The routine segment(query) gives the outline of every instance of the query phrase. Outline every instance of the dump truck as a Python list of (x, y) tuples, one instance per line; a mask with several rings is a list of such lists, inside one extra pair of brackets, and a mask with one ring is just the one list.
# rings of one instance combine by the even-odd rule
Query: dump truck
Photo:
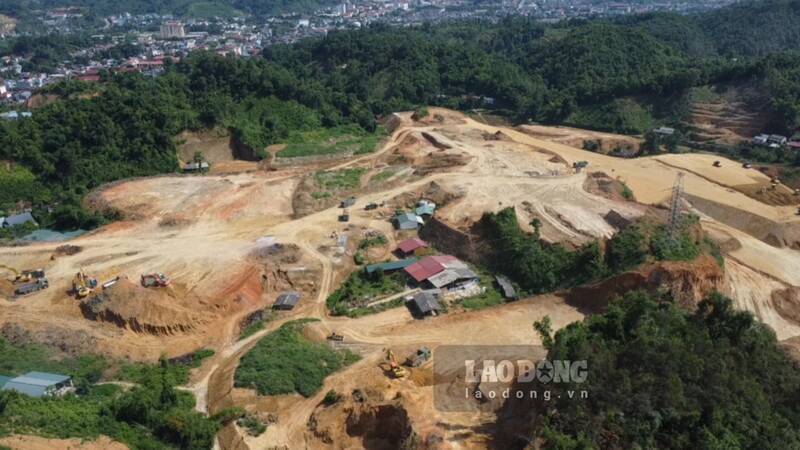
[(171, 281), (167, 276), (162, 273), (154, 273), (150, 274), (145, 274), (141, 275), (141, 283), (143, 287), (165, 287), (170, 285)]
[(27, 295), (40, 290), (45, 289), (49, 287), (49, 283), (47, 278), (41, 277), (32, 282), (18, 286), (15, 291), (16, 296), (22, 296)]
[(431, 349), (427, 347), (420, 347), (415, 354), (408, 358), (407, 364), (411, 367), (418, 367), (422, 365), (431, 358)]
[(87, 296), (92, 293), (98, 284), (96, 279), (87, 276), (82, 269), (74, 276), (72, 283), (72, 291), (79, 299)]
[(340, 207), (343, 208), (347, 208), (353, 206), (356, 202), (356, 198), (352, 196), (345, 199), (340, 202)]
[(33, 270), (23, 270), (21, 273), (17, 274), (14, 280), (14, 283), (27, 283), (35, 280), (40, 279), (45, 277), (45, 273), (44, 269), (37, 269)]
[(341, 215), (339, 215), (338, 220), (341, 222), (349, 222), (349, 217), (350, 219), (349, 213), (347, 209), (344, 209)]

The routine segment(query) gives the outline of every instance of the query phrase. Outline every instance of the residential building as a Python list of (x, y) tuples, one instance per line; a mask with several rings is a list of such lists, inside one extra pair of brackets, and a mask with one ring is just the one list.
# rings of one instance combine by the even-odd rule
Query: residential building
[(413, 213), (403, 213), (394, 217), (392, 220), (396, 228), (400, 230), (413, 230), (417, 229), (420, 225), (424, 224), (423, 219)]
[(184, 27), (182, 23), (177, 21), (169, 21), (164, 23), (160, 27), (160, 34), (162, 38), (167, 39), (181, 38), (185, 37), (185, 32)]
[(409, 255), (414, 254), (416, 250), (423, 248), (427, 248), (428, 246), (427, 242), (419, 238), (411, 238), (403, 241), (398, 244), (397, 251), (401, 254), (405, 256)]

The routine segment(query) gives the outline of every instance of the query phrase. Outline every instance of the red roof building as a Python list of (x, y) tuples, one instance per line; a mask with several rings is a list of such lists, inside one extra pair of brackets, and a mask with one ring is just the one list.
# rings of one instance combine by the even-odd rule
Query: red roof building
[(405, 271), (418, 282), (421, 282), (426, 280), (432, 276), (448, 268), (455, 267), (466, 267), (466, 265), (453, 256), (449, 255), (439, 255), (435, 256), (429, 256), (422, 259), (416, 263), (405, 268)]
[(404, 254), (409, 254), (420, 248), (425, 248), (429, 245), (424, 241), (418, 238), (411, 238), (403, 241), (398, 244), (398, 249)]

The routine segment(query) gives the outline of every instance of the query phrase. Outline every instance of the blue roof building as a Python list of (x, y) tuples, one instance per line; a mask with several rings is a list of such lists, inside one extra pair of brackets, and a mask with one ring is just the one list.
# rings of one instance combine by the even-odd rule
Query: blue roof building
[(436, 204), (432, 202), (425, 200), (421, 200), (418, 204), (415, 210), (416, 215), (421, 216), (425, 215), (432, 216), (434, 213), (436, 208)]
[(8, 380), (0, 389), (4, 391), (16, 391), (34, 397), (41, 397), (49, 395), (57, 395), (61, 389), (72, 387), (71, 377), (64, 375), (40, 372), (29, 372), (21, 376)]
[(411, 213), (403, 213), (396, 216), (392, 219), (396, 227), (401, 230), (412, 230), (417, 229), (422, 222), (421, 218), (415, 214)]
[(4, 221), (0, 221), (0, 226), (5, 227), (13, 227), (25, 224), (25, 223), (32, 222), (36, 224), (35, 220), (29, 211), (21, 214), (10, 216), (5, 218)]

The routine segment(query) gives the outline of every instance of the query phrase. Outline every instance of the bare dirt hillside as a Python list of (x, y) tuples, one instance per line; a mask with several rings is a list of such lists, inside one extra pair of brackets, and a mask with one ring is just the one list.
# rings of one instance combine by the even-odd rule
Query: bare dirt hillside
[(49, 439), (35, 436), (19, 435), (15, 435), (7, 437), (0, 438), (0, 445), (6, 446), (14, 450), (128, 450), (127, 446), (103, 436), (93, 441), (85, 441), (78, 439)]
[[(600, 285), (471, 312), (456, 311), (424, 321), (415, 320), (405, 307), (355, 319), (328, 316), (324, 300), (353, 269), (354, 248), (368, 232), (387, 235), (387, 245), (370, 251), (368, 256), (381, 259), (396, 242), (413, 234), (396, 232), (388, 220), (398, 208), (407, 208), (423, 197), (438, 202), (435, 226), (452, 237), (454, 253), (483, 213), (513, 206), (524, 228), (538, 218), (544, 239), (572, 246), (613, 235), (625, 222), (645, 216), (662, 217), (678, 173), (684, 173), (686, 208), (701, 217), (701, 227), (722, 245), (724, 268), (710, 259), (691, 264), (666, 264), (626, 275), (616, 282), (632, 287), (664, 285), (694, 300), (713, 289), (722, 289), (786, 340), (800, 337), (800, 252), (800, 220), (793, 207), (768, 201), (752, 193), (752, 186), (771, 185), (767, 176), (723, 158), (707, 155), (673, 155), (624, 160), (579, 149), (584, 138), (629, 139), (565, 128), (530, 127), (510, 128), (482, 124), (453, 111), (431, 108), (429, 116), (417, 121), (407, 112), (391, 117), (392, 134), (378, 152), (324, 165), (280, 168), (228, 175), (166, 176), (130, 180), (107, 185), (90, 196), (91, 206), (119, 210), (125, 218), (72, 241), (79, 251), (58, 250), (59, 243), (0, 248), (0, 276), (11, 277), (12, 269), (45, 268), (51, 288), (15, 300), (8, 284), (0, 284), (0, 333), (30, 340), (151, 362), (163, 354), (175, 356), (209, 346), (217, 352), (193, 373), (190, 389), (198, 399), (198, 410), (215, 412), (227, 406), (244, 405), (252, 413), (277, 415), (265, 434), (254, 438), (231, 424), (220, 436), (220, 448), (395, 448), (406, 432), (374, 431), (375, 424), (385, 420), (435, 443), (455, 440), (452, 448), (485, 448), (493, 412), (447, 416), (434, 410), (429, 402), (431, 383), (424, 369), (401, 381), (388, 380), (376, 365), (388, 347), (406, 355), (422, 345), (537, 343), (531, 323), (549, 315), (556, 330), (597, 310), (596, 294), (613, 292), (614, 286)], [(299, 318), (319, 318), (307, 331), (312, 339), (322, 341), (333, 330), (347, 337), (343, 344), (364, 357), (361, 362), (328, 378), (319, 394), (307, 399), (296, 396), (259, 397), (249, 390), (233, 389), (233, 375), (240, 359), (258, 340), (287, 321)], [(276, 315), (263, 330), (239, 341), (242, 321), (269, 305), (284, 290), (301, 290), (303, 297), (296, 309)], [(82, 269), (102, 282), (122, 275), (118, 286), (80, 301), (69, 293), (73, 274)], [(348, 394), (358, 387), (367, 393), (368, 401), (348, 399), (334, 409), (319, 408), (323, 394), (332, 387)], [(162, 272), (172, 279), (170, 287), (146, 288), (139, 285), (140, 274)], [(335, 172), (348, 182), (323, 188), (314, 174), (318, 171)], [(339, 201), (349, 195), (357, 196), (346, 223), (340, 221)], [(579, 161), (589, 162), (583, 171), (572, 168)]]
[(755, 135), (763, 131), (770, 118), (766, 97), (756, 86), (742, 85), (697, 88), (689, 100), (690, 111), (688, 121), (688, 125), (692, 131), (690, 137), (697, 142), (711, 142), (723, 144), (734, 144), (751, 139)]

